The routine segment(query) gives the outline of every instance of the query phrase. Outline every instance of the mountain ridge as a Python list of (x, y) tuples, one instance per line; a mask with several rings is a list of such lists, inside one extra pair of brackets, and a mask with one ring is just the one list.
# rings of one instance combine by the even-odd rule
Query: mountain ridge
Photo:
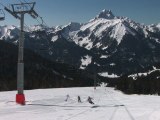
[[(111, 10), (103, 10), (93, 19), (86, 23), (81, 24), (81, 23), (72, 22), (67, 25), (55, 27), (47, 28), (41, 25), (37, 25), (29, 28), (32, 30), (28, 31), (26, 29), (25, 36), (26, 39), (25, 43), (25, 47), (32, 50), (45, 57), (51, 60), (58, 61), (60, 60), (66, 63), (73, 64), (80, 68), (92, 70), (92, 69), (96, 69), (98, 73), (102, 72), (106, 72), (120, 76), (124, 74), (133, 74), (137, 72), (141, 72), (145, 68), (159, 62), (159, 58), (160, 34), (160, 24), (150, 25), (144, 25), (136, 22), (126, 17), (120, 17), (113, 14)], [(18, 27), (13, 28), (15, 29), (6, 30), (7, 26), (6, 25), (5, 30), (0, 26), (1, 34), (0, 38), (7, 41), (17, 44), (18, 36)], [(83, 64), (82, 62), (84, 57), (89, 55), (90, 60), (89, 64)], [(46, 48), (45, 52), (40, 50), (42, 48)], [(78, 57), (77, 53), (81, 53)], [(6, 34), (2, 31), (7, 31)], [(74, 52), (73, 48), (77, 50)]]

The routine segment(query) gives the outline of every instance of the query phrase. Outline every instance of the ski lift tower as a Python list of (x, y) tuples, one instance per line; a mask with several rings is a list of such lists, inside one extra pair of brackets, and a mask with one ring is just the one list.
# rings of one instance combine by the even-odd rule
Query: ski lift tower
[(96, 66), (97, 68), (95, 61), (94, 64), (94, 72), (93, 70), (94, 77), (93, 75), (94, 83), (94, 90), (96, 90), (97, 82), (97, 70)]
[(20, 32), (19, 43), (18, 41), (19, 45), (18, 56), (17, 75), (17, 87), (18, 93), (16, 95), (16, 103), (23, 105), (25, 104), (25, 96), (23, 92), (24, 88), (24, 67), (23, 56), (24, 40), (24, 15), (26, 14), (30, 14), (35, 20), (38, 16), (38, 15), (34, 10), (35, 2), (31, 2), (33, 3), (25, 3), (15, 4), (11, 4), (10, 8), (5, 7), (4, 9), (17, 19), (21, 20), (20, 21)]

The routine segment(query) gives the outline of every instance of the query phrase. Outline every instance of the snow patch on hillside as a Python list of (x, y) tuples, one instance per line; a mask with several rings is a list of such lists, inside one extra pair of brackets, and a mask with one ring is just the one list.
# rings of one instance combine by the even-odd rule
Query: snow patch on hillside
[(160, 39), (159, 38), (151, 37), (149, 38), (152, 39), (156, 41), (158, 43), (160, 43)]
[(112, 38), (116, 39), (118, 43), (118, 46), (120, 44), (122, 39), (123, 39), (124, 35), (128, 33), (134, 36), (136, 34), (133, 32), (127, 27), (122, 23), (121, 22), (119, 23), (113, 28), (112, 33), (110, 36)]
[(107, 46), (105, 47), (103, 47), (102, 50), (105, 50), (109, 47)]
[(92, 61), (92, 57), (88, 55), (87, 55), (81, 58), (81, 64), (80, 69), (85, 69)]
[(101, 55), (100, 58), (108, 58), (110, 56), (106, 55)]
[[(19, 29), (12, 25), (10, 26), (4, 25), (6, 26), (0, 26), (0, 39), (5, 38), (10, 38), (10, 39), (14, 38), (14, 35), (11, 35), (11, 31), (14, 30), (18, 31), (15, 29)], [(17, 34), (18, 34), (18, 33), (17, 32)]]
[(104, 73), (99, 73), (99, 75), (104, 77), (111, 78), (116, 78), (121, 77), (117, 75), (112, 73), (112, 74), (107, 73), (109, 72), (102, 72)]
[[(79, 46), (84, 47), (89, 50), (92, 48), (93, 48), (93, 42), (91, 41), (92, 40), (87, 37), (85, 37), (82, 39), (79, 37), (76, 38), (74, 38), (74, 42), (79, 45)], [(80, 39), (81, 39), (81, 40), (80, 41)]]
[(159, 71), (160, 71), (160, 69), (157, 69), (157, 68), (153, 66), (153, 70), (147, 71), (149, 72), (141, 73), (134, 74), (127, 76), (130, 77), (131, 77), (135, 80), (137, 80), (138, 77), (146, 76), (152, 73), (152, 72)]
[(143, 76), (147, 76), (147, 73), (136, 73), (138, 74), (133, 74), (128, 76), (128, 77), (132, 77), (133, 79), (134, 80), (135, 80), (139, 77)]
[(145, 36), (145, 38), (147, 38), (149, 34), (148, 33), (147, 29), (145, 29), (147, 28), (143, 29), (143, 32)]
[(160, 23), (155, 26), (160, 30)]
[(53, 36), (51, 40), (53, 42), (57, 41), (58, 39), (58, 35), (54, 36)]
[(41, 25), (32, 25), (34, 26), (30, 26), (29, 29), (30, 31), (34, 31), (43, 30), (45, 29), (45, 26)]
[(116, 64), (115, 63), (111, 63), (110, 66), (115, 66)]
[(102, 42), (101, 44), (100, 42), (95, 45), (96, 48), (100, 48), (102, 46)]

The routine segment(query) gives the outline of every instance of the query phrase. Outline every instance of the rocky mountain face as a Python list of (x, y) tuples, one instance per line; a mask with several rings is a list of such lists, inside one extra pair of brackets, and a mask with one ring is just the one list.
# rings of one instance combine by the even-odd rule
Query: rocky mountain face
[[(109, 10), (102, 10), (96, 17), (92, 19), (88, 22), (83, 24), (72, 22), (67, 25), (63, 26), (59, 26), (50, 28), (40, 25), (30, 27), (30, 30), (26, 29), (25, 36), (25, 48), (29, 49), (50, 60), (73, 65), (77, 68), (87, 70), (98, 73), (103, 76), (110, 77), (117, 77), (125, 75), (129, 75), (147, 71), (153, 66), (157, 65), (160, 61), (160, 24), (154, 25), (144, 25), (136, 22), (126, 17), (122, 17), (116, 16)], [(18, 44), (19, 28), (14, 26), (0, 26), (0, 39), (14, 44)]]

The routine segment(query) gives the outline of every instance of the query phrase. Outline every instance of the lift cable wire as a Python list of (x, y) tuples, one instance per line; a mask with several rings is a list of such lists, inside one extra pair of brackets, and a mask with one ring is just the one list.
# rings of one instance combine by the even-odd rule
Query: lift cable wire
[[(46, 48), (44, 45), (43, 48), (40, 48), (40, 51), (48, 51), (51, 56), (52, 52), (51, 50), (52, 48), (48, 39), (46, 37), (45, 39), (47, 43)], [(34, 33), (35, 31), (35, 35), (37, 31), (38, 33), (38, 30), (31, 30), (29, 26), (26, 24), (25, 25), (29, 32)], [(43, 25), (44, 21), (42, 18), (42, 16), (41, 18), (38, 14), (38, 18), (39, 17), (42, 19), (42, 23), (36, 18), (38, 23), (42, 25)], [(43, 35), (39, 35), (40, 38), (43, 39), (44, 39), (44, 36)], [(18, 1), (23, 2), (21, 0)], [(25, 0), (25, 2), (26, 2), (26, 1)], [(31, 6), (30, 5), (30, 7), (31, 7)], [(46, 32), (46, 34), (47, 34), (47, 33)]]
[[(5, 8), (7, 8), (7, 6), (6, 6), (0, 2), (0, 6), (1, 5)], [(30, 31), (29, 26), (28, 27), (26, 23), (23, 24), (28, 28), (29, 32)], [(20, 2), (21, 2), (21, 1), (20, 0)]]
[[(47, 42), (46, 44), (47, 44), (45, 48), (43, 45), (43, 48), (40, 48), (40, 51), (48, 51), (49, 55), (52, 55), (52, 51), (51, 50), (52, 48), (48, 39), (45, 38), (45, 39), (40, 35), (39, 36), (40, 38), (45, 40)], [(25, 26), (29, 32), (36, 35), (36, 32), (39, 32), (36, 30), (31, 30), (29, 26), (26, 24), (25, 25)]]
[[(41, 23), (38, 19), (39, 18), (36, 18), (37, 22), (42, 25), (45, 25), (45, 27), (49, 28), (45, 21), (44, 21), (43, 17), (41, 17), (38, 13), (38, 17), (41, 19)], [(46, 49), (49, 50), (49, 54), (52, 54), (52, 51), (50, 51), (51, 49), (52, 48), (48, 39), (46, 39), (48, 46), (47, 44), (48, 49)], [(23, 0), (26, 4), (28, 2), (25, 0)], [(18, 1), (22, 2), (22, 0), (20, 0)], [(41, 36), (40, 36), (41, 38), (43, 37)], [(31, 6), (30, 5), (30, 7), (31, 7)], [(28, 28), (29, 28), (29, 27), (28, 26)], [(45, 50), (45, 51), (46, 51), (46, 50)]]
[[(40, 24), (42, 23), (36, 18), (36, 21)], [(21, 3), (25, 3), (23, 2), (20, 0), (19, 1)], [(31, 5), (28, 6), (33, 7)], [(24, 2), (26, 3), (28, 2)], [(38, 16), (39, 18), (39, 15)]]
[[(42, 25), (45, 25), (47, 28), (48, 26), (44, 20), (43, 17), (38, 14), (38, 18), (36, 18), (37, 22)], [(23, 0), (25, 2), (23, 3), (28, 3), (27, 2), (26, 0)], [(23, 2), (22, 1), (22, 0), (19, 0), (22, 4)], [(41, 21), (41, 22), (37, 19), (39, 18)], [(31, 6), (30, 5), (30, 7), (31, 7)]]
[[(45, 26), (48, 27), (47, 23), (44, 21), (43, 17), (39, 15), (40, 20), (41, 18), (42, 24), (43, 24), (47, 25)], [(23, 1), (27, 3), (27, 2), (28, 1), (24, 0)], [(39, 10), (38, 13), (40, 13)]]

